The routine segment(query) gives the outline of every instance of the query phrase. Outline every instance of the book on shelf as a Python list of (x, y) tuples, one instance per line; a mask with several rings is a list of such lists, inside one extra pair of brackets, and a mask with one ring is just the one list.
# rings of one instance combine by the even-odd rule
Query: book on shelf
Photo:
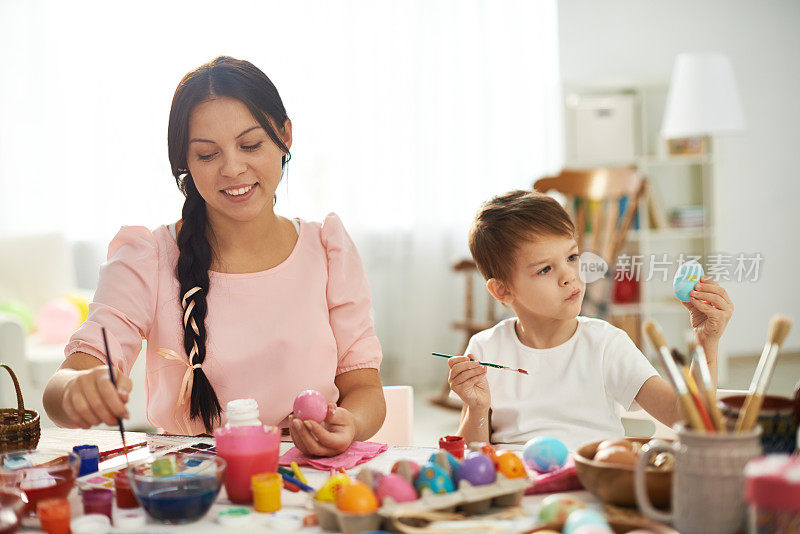
[(673, 208), (670, 212), (670, 226), (677, 228), (696, 228), (704, 226), (705, 222), (705, 208), (701, 205), (687, 205)]

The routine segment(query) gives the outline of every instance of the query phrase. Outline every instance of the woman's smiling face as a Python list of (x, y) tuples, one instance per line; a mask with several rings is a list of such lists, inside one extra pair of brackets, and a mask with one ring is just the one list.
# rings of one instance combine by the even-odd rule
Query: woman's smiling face
[[(219, 97), (200, 103), (192, 111), (189, 122), (189, 144), (187, 154), (187, 164), (197, 190), (205, 201), (209, 219), (225, 218), (241, 222), (253, 220), (267, 210), (272, 211), (274, 195), (281, 177), (283, 152), (272, 140), (243, 102), (229, 97)], [(287, 147), (291, 147), (291, 124), (289, 120), (276, 131)]]

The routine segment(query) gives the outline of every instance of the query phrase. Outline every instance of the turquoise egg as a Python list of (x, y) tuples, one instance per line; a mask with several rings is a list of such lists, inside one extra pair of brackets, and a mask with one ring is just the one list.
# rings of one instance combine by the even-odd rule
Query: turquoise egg
[(689, 293), (694, 289), (694, 286), (704, 274), (703, 267), (696, 260), (691, 260), (681, 265), (675, 275), (673, 282), (673, 289), (676, 296), (681, 302), (690, 302), (690, 297)]
[(443, 450), (439, 450), (431, 455), (428, 460), (429, 463), (436, 463), (437, 457), (444, 456), (446, 459), (449, 466), (450, 475), (452, 476), (457, 470), (459, 466), (459, 462), (452, 454), (447, 451)]
[(415, 487), (418, 493), (422, 496), (422, 489), (427, 488), (436, 494), (449, 493), (455, 490), (453, 481), (444, 468), (432, 462), (429, 462), (421, 467), (420, 472), (415, 483)]
[(535, 470), (540, 473), (547, 473), (561, 468), (566, 462), (568, 455), (568, 450), (564, 443), (556, 438), (547, 436), (538, 436), (528, 441), (525, 445), (523, 451), (523, 458), (528, 467)]

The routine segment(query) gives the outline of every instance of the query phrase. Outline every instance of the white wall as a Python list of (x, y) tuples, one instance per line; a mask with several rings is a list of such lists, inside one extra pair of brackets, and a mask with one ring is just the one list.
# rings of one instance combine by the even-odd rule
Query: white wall
[[(800, 132), (800, 2), (793, 0), (770, 0), (755, 2), (748, 0), (661, 1), (651, 0), (558, 0), (560, 63), (562, 77), (565, 82), (628, 80), (668, 80), (676, 54), (683, 52), (718, 51), (730, 56), (737, 80), (747, 123), (745, 135), (715, 140), (715, 151), (722, 160), (715, 168), (715, 179), (719, 182), (717, 250), (726, 253), (763, 254), (762, 272), (758, 282), (724, 282), (736, 308), (725, 337), (725, 347), (731, 355), (760, 352), (769, 318), (779, 311), (800, 322)], [(796, 324), (785, 345), (787, 350), (800, 350), (800, 324)]]

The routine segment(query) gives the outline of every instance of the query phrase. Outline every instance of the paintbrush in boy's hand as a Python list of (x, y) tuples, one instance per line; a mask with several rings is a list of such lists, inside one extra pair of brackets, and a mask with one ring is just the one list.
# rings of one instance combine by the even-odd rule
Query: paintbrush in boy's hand
[[(105, 350), (105, 356), (109, 371), (110, 379), (115, 390), (117, 386), (110, 359), (106, 331), (104, 327), (101, 327), (102, 334)], [(117, 418), (118, 423), (123, 445), (123, 450), (126, 458), (126, 462), (129, 466), (128, 452), (124, 432), (123, 422), (121, 418)]]
[[(522, 369), (516, 369), (498, 364), (478, 361), (479, 364), (485, 366), (495, 368), (512, 370), (513, 371), (528, 375), (529, 374), (526, 370)], [(451, 358), (456, 356), (439, 353), (432, 352), (432, 355), (447, 358)]]

